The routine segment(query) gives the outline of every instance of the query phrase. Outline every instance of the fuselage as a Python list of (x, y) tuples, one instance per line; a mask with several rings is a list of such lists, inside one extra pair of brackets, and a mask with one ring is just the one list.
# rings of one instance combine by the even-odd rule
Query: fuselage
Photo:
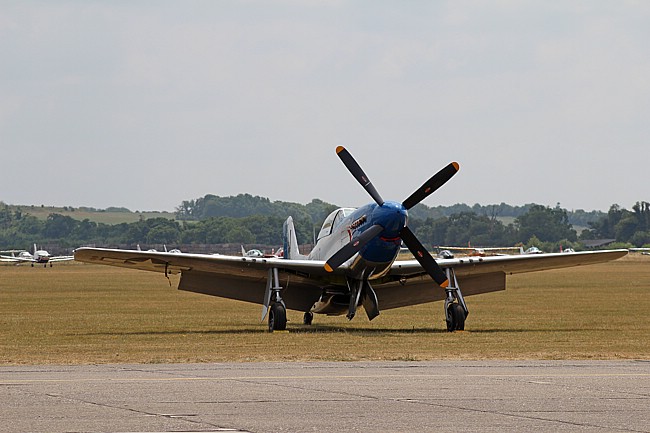
[(36, 263), (48, 263), (50, 256), (48, 252), (43, 250), (40, 250), (36, 251), (33, 257)]

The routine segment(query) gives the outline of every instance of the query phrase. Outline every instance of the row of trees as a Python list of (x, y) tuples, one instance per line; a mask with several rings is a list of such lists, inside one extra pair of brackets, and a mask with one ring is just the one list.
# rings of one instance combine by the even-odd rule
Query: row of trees
[[(280, 245), (282, 241), (282, 225), (284, 220), (278, 217), (260, 215), (241, 218), (224, 217), (212, 218), (194, 223), (179, 222), (163, 218), (153, 218), (131, 223), (124, 223), (112, 225), (94, 222), (87, 219), (81, 221), (57, 214), (51, 214), (43, 221), (29, 215), (14, 219), (9, 225), (5, 223), (0, 231), (0, 245), (7, 249), (24, 248), (35, 242), (42, 244), (55, 244), (65, 249), (72, 249), (82, 245), (112, 246), (161, 245), (175, 246), (179, 245), (236, 243), (249, 244)], [(298, 230), (298, 235), (308, 241), (312, 238), (311, 231)], [(303, 220), (300, 225), (303, 229), (306, 224)]]
[[(184, 201), (176, 209), (176, 219), (183, 221), (198, 221), (213, 217), (234, 217), (238, 218), (255, 215), (270, 215), (284, 217), (291, 214), (294, 218), (310, 216), (315, 223), (321, 222), (337, 206), (315, 199), (307, 205), (280, 201), (273, 202), (266, 198), (243, 193), (236, 196), (222, 197), (209, 194), (201, 198)], [(513, 206), (503, 203), (496, 205), (485, 205), (475, 204), (471, 206), (464, 204), (430, 207), (421, 203), (409, 210), (410, 218), (419, 220), (436, 219), (464, 213), (470, 213), (487, 216), (493, 218), (516, 218), (528, 213), (535, 204), (528, 204), (521, 206)], [(599, 219), (605, 214), (600, 211), (588, 211), (580, 210), (567, 211), (569, 221), (572, 225), (586, 227), (590, 223)]]
[(508, 246), (521, 245), (526, 247), (535, 246), (546, 251), (555, 251), (562, 247), (580, 248), (580, 244), (578, 235), (569, 222), (566, 210), (558, 207), (554, 208), (538, 205), (534, 205), (529, 208), (528, 212), (516, 218), (513, 223), (505, 224), (496, 218), (469, 212), (463, 212), (452, 215), (448, 218), (428, 219), (421, 221), (416, 220), (410, 223), (411, 226), (422, 241), (434, 245), (447, 245), (460, 246), (464, 245), (481, 246)]
[[(231, 200), (232, 209), (223, 208), (222, 212), (231, 212), (230, 216), (202, 217), (195, 221), (176, 221), (163, 218), (143, 219), (137, 222), (112, 225), (94, 222), (87, 219), (81, 221), (55, 213), (49, 215), (44, 221), (19, 211), (11, 211), (7, 205), (0, 209), (0, 245), (4, 248), (22, 248), (35, 242), (59, 245), (64, 248), (73, 248), (83, 245), (166, 245), (170, 246), (183, 245), (236, 243), (278, 246), (282, 243), (282, 225), (288, 214), (293, 216), (299, 241), (304, 244), (311, 244), (314, 232), (319, 230), (323, 220), (336, 206), (317, 200), (305, 205), (292, 203), (280, 210), (286, 204), (245, 196), (251, 207), (238, 210)], [(582, 240), (604, 238), (613, 239), (627, 246), (648, 246), (650, 242), (650, 203), (638, 201), (630, 212), (614, 204), (608, 212), (589, 224), (590, 228), (577, 234), (570, 220), (568, 211), (558, 206), (553, 208), (540, 205), (528, 205), (526, 211), (507, 224), (497, 217), (496, 212), (479, 213), (469, 210), (445, 216), (419, 218), (410, 212), (409, 225), (423, 243), (431, 245), (511, 246), (515, 245), (536, 246), (548, 251), (558, 250), (560, 246), (579, 248)], [(265, 210), (267, 214), (248, 214)]]

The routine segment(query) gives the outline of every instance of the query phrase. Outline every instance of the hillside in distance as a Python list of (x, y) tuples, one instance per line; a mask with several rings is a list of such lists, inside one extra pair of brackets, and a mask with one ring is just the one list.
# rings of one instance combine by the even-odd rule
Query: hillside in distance
[(93, 222), (112, 225), (123, 223), (131, 223), (136, 222), (142, 219), (159, 218), (159, 217), (173, 220), (176, 218), (175, 213), (163, 211), (132, 211), (126, 208), (120, 207), (110, 207), (106, 209), (98, 209), (90, 207), (79, 207), (63, 206), (63, 207), (39, 205), (13, 205), (0, 202), (0, 210), (7, 210), (13, 213), (18, 212), (27, 215), (31, 215), (43, 221), (51, 214), (57, 214), (69, 217), (79, 221), (87, 219)]

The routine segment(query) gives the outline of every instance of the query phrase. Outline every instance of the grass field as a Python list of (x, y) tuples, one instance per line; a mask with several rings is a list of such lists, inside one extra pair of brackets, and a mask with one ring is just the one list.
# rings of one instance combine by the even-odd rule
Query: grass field
[(371, 323), (362, 312), (350, 323), (343, 317), (316, 316), (312, 327), (302, 326), (302, 313), (289, 311), (288, 333), (267, 333), (265, 323), (259, 323), (261, 306), (178, 291), (172, 276), (172, 288), (161, 274), (74, 263), (62, 264), (49, 268), (22, 266), (0, 266), (0, 364), (64, 364), (251, 361), (497, 359), (650, 359), (650, 256), (630, 256), (608, 264), (526, 274), (508, 277), (508, 289), (504, 292), (475, 296), (467, 299), (470, 311), (465, 332), (446, 333), (441, 302), (383, 312)]

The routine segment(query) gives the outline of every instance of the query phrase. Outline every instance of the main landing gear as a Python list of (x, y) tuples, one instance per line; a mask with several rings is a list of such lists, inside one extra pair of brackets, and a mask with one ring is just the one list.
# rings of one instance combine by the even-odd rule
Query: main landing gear
[(451, 267), (446, 269), (447, 278), (450, 283), (446, 290), (446, 297), (444, 306), (446, 319), (447, 329), (450, 332), (464, 330), (465, 322), (466, 318), (469, 313), (460, 289), (458, 283), (454, 270)]
[(283, 303), (277, 302), (272, 304), (270, 308), (268, 322), (269, 332), (273, 332), (275, 330), (285, 330), (287, 321), (286, 314), (286, 309)]
[(271, 268), (268, 272), (268, 278), (262, 311), (262, 319), (263, 321), (268, 312), (268, 327), (270, 333), (276, 330), (285, 330), (287, 322), (286, 311), (286, 307), (280, 293), (283, 288), (280, 286), (278, 272), (278, 268)]

